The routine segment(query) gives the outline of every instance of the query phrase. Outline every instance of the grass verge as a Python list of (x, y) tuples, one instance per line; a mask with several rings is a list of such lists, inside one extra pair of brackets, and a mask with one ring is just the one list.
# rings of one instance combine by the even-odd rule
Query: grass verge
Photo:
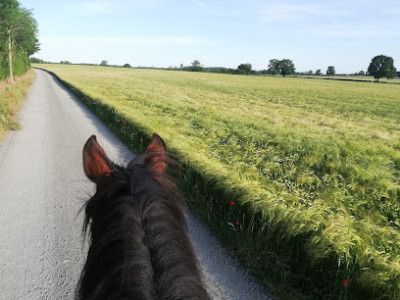
[(5, 133), (10, 130), (15, 130), (19, 129), (19, 125), (16, 119), (16, 115), (20, 108), (22, 103), (26, 97), (27, 93), (33, 82), (37, 74), (32, 70), (30, 70), (23, 75), (19, 76), (14, 79), (16, 81), (12, 84), (9, 84), (7, 80), (0, 81), (0, 141), (1, 141)]

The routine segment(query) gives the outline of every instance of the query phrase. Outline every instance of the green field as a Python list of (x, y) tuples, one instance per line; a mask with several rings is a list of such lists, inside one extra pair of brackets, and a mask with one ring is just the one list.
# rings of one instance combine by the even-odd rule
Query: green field
[(148, 139), (153, 131), (164, 138), (171, 151), (185, 168), (186, 176), (180, 180), (180, 186), (193, 207), (226, 242), (244, 264), (260, 277), (273, 292), (282, 298), (365, 299), (400, 299), (400, 208), (400, 85), (393, 85), (285, 78), (271, 78), (183, 72), (61, 65), (36, 65), (52, 71), (63, 81), (119, 135), (136, 151), (141, 149), (140, 138)]

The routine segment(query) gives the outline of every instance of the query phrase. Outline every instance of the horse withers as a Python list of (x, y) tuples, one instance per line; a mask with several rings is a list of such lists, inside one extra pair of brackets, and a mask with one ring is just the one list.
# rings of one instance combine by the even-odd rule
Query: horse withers
[(85, 203), (85, 212), (84, 233), (90, 230), (90, 243), (87, 257), (78, 286), (77, 297), (84, 300), (95, 299), (210, 299), (203, 285), (197, 259), (189, 239), (185, 218), (185, 204), (178, 190), (165, 173), (169, 161), (165, 143), (159, 135), (153, 133), (153, 138), (145, 153), (134, 159), (125, 167), (116, 164), (110, 160), (94, 135), (89, 138), (83, 148), (83, 165), (86, 176), (96, 184), (96, 193)]

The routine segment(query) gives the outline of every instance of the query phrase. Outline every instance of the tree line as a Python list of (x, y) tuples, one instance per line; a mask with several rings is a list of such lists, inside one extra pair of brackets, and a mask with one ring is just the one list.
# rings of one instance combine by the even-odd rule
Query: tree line
[[(314, 73), (312, 70), (305, 72), (297, 72), (293, 61), (289, 59), (284, 59), (280, 60), (276, 59), (271, 59), (267, 69), (259, 71), (253, 71), (251, 63), (241, 63), (236, 69), (221, 67), (204, 67), (199, 60), (194, 60), (189, 67), (182, 64), (178, 67), (161, 68), (145, 67), (139, 67), (137, 68), (153, 69), (176, 70), (198, 72), (223, 73), (230, 74), (255, 75), (280, 75), (284, 77), (290, 75), (317, 76), (323, 76), (321, 69), (317, 69)], [(353, 76), (373, 76), (377, 80), (384, 77), (391, 79), (397, 76), (400, 76), (400, 72), (398, 72), (394, 66), (394, 61), (392, 57), (381, 55), (379, 55), (374, 57), (369, 65), (367, 72), (361, 71), (351, 74)], [(325, 74), (328, 76), (335, 76), (336, 74), (335, 66), (328, 66)], [(31, 63), (52, 63), (36, 58), (31, 57)], [(99, 65), (102, 66), (121, 67), (117, 65), (109, 65), (107, 61), (103, 60)], [(127, 63), (122, 66), (126, 68), (131, 68), (130, 64)], [(72, 64), (68, 61), (61, 61), (60, 64)], [(96, 66), (98, 64), (83, 64), (88, 65)]]
[(9, 77), (12, 83), (15, 75), (20, 75), (26, 72), (30, 67), (30, 63), (29, 56), (39, 51), (39, 43), (37, 38), (38, 30), (38, 26), (36, 21), (33, 17), (31, 11), (25, 8), (21, 7), (20, 3), (16, 0), (0, 0), (0, 80)]
[[(272, 75), (281, 75), (284, 77), (288, 75), (310, 75), (321, 76), (323, 75), (321, 69), (316, 70), (315, 73), (311, 70), (307, 72), (300, 73), (296, 73), (296, 69), (292, 60), (288, 59), (284, 59), (280, 60), (276, 59), (270, 59), (267, 70), (256, 71), (252, 70), (252, 65), (249, 63), (243, 63), (238, 66), (237, 69), (233, 69), (220, 67), (214, 68), (204, 68), (198, 60), (194, 60), (190, 66), (186, 66), (181, 65), (179, 69), (185, 71), (200, 71), (220, 73), (242, 74), (249, 75), (261, 75), (265, 74)], [(366, 76), (364, 75), (373, 76), (377, 80), (384, 77), (391, 79), (397, 76), (400, 76), (400, 72), (398, 72), (394, 66), (394, 61), (392, 57), (382, 55), (378, 55), (373, 58), (370, 63), (366, 73), (362, 71), (350, 75), (361, 76)], [(326, 73), (327, 76), (333, 76), (337, 74), (334, 66), (328, 66)], [(179, 68), (169, 68), (172, 69), (177, 69)]]

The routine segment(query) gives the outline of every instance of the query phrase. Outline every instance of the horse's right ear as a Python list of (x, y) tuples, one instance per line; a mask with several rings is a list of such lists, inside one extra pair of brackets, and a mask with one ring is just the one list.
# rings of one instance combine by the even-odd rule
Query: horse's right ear
[(112, 172), (111, 166), (111, 162), (107, 156), (103, 148), (97, 143), (96, 136), (92, 135), (86, 142), (83, 149), (83, 165), (84, 171), (87, 177), (91, 180), (96, 183), (100, 179), (109, 176)]
[(147, 156), (145, 160), (145, 165), (149, 167), (154, 173), (160, 175), (164, 173), (167, 165), (166, 161), (167, 157), (167, 151), (165, 143), (161, 137), (158, 134), (154, 133), (150, 145), (147, 147), (146, 152)]

